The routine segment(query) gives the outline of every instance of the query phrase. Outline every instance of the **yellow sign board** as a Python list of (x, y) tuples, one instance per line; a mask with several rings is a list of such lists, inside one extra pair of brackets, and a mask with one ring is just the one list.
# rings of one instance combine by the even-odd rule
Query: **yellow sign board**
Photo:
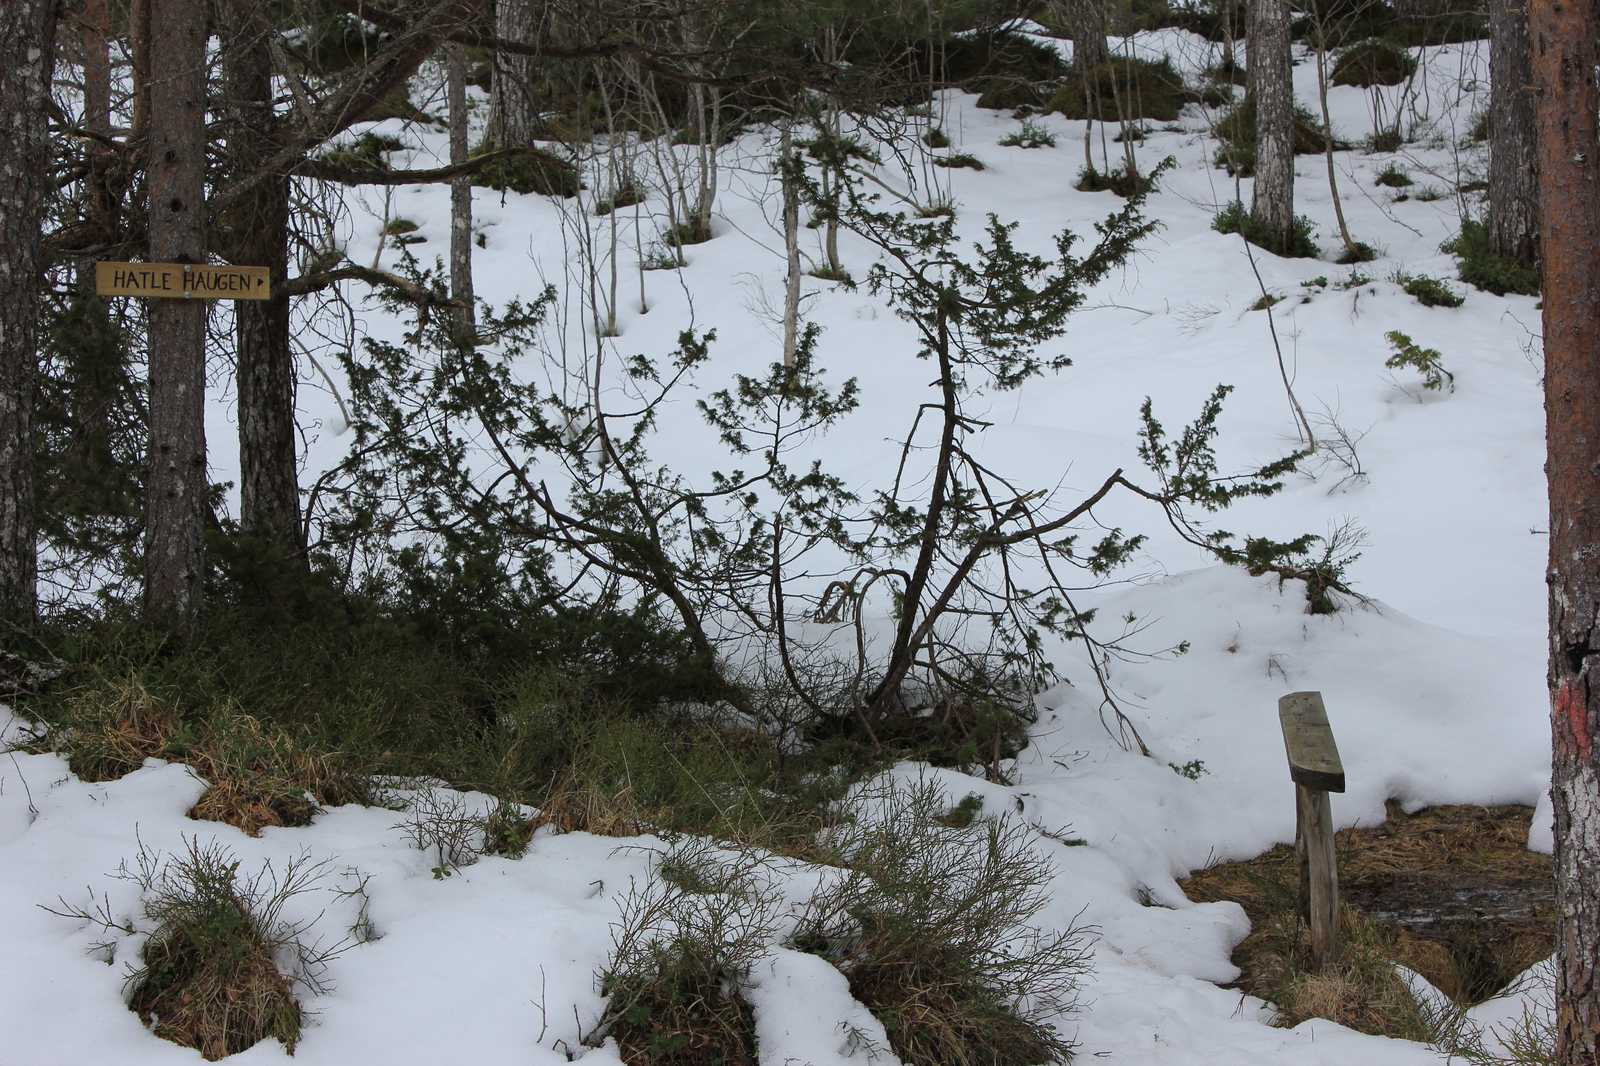
[(270, 268), (254, 266), (221, 266), (209, 264), (98, 262), (96, 266), (96, 291), (98, 295), (151, 298), (265, 300), (270, 299)]

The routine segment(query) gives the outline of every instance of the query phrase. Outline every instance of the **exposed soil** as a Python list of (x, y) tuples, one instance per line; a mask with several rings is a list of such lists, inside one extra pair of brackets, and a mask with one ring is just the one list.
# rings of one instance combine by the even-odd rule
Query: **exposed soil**
[[(1554, 951), (1553, 875), (1550, 857), (1528, 851), (1525, 846), (1533, 810), (1522, 806), (1428, 808), (1409, 816), (1391, 801), (1386, 823), (1375, 827), (1345, 829), (1336, 835), (1341, 901), (1393, 939), (1394, 960), (1418, 972), (1460, 1003), (1471, 1004), (1493, 996), (1525, 969)], [(1252, 920), (1252, 934), (1235, 949), (1233, 960), (1243, 972), (1238, 985), (1259, 994), (1269, 960), (1263, 959), (1262, 940), (1272, 922), (1295, 910), (1297, 873), (1293, 848), (1282, 845), (1250, 861), (1215, 865), (1180, 883), (1191, 900), (1236, 900)]]

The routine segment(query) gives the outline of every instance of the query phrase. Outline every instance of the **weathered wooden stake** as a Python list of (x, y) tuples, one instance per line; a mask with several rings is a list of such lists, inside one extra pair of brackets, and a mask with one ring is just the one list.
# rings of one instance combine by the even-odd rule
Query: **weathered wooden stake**
[(1345, 791), (1344, 771), (1320, 692), (1296, 692), (1279, 699), (1279, 715), (1292, 779), (1296, 788), (1296, 850), (1299, 868), (1299, 909), (1311, 932), (1313, 962), (1319, 969), (1337, 958), (1340, 952), (1338, 887), (1330, 793)]

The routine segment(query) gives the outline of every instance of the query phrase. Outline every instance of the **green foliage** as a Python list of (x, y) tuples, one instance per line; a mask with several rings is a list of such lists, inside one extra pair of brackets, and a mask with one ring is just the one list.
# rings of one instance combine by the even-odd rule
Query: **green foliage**
[(1368, 151), (1375, 153), (1390, 153), (1398, 151), (1406, 143), (1398, 124), (1385, 129), (1377, 131), (1368, 136), (1364, 142)]
[[(1187, 88), (1181, 75), (1166, 57), (1159, 61), (1119, 56), (1106, 63), (1096, 65), (1085, 71), (1075, 67), (1065, 76), (1046, 108), (1070, 119), (1094, 118), (1113, 123), (1124, 117), (1130, 120), (1147, 119), (1166, 122), (1177, 119), (1184, 105), (1196, 98)], [(1120, 116), (1117, 103), (1120, 98), (1122, 111)]]
[(1180, 776), (1192, 781), (1196, 781), (1209, 773), (1203, 760), (1193, 759), (1183, 764), (1169, 763), (1169, 768)]
[(1031, 923), (1050, 900), (1054, 870), (1032, 847), (1027, 828), (1009, 816), (950, 825), (948, 799), (930, 783), (896, 784), (892, 780), (859, 796), (852, 817), (828, 838), (848, 868), (824, 882), (803, 908), (792, 939), (794, 946), (827, 959), (849, 979), (851, 993), (883, 1022), (892, 1051), (909, 1066), (944, 1066), (951, 1063), (1012, 1064), (1058, 1062), (1070, 1057), (1072, 1047), (1047, 1020), (1075, 1009), (1078, 981), (1089, 971), (1093, 930), (1072, 926), (1054, 934), (1038, 932)]
[(952, 144), (949, 137), (941, 127), (933, 127), (924, 133), (921, 139), (926, 146), (936, 149), (947, 148)]
[(1208, 551), (1226, 564), (1240, 566), (1253, 575), (1274, 574), (1282, 581), (1297, 580), (1304, 582), (1309, 613), (1331, 613), (1339, 607), (1334, 592), (1354, 596), (1345, 580), (1346, 571), (1359, 557), (1362, 530), (1347, 522), (1325, 538), (1306, 533), (1287, 541), (1247, 535), (1241, 544), (1237, 535), (1224, 530), (1206, 531), (1199, 528), (1186, 512), (1190, 506), (1214, 514), (1241, 498), (1273, 496), (1282, 489), (1282, 478), (1294, 471), (1308, 453), (1299, 451), (1240, 475), (1219, 476), (1214, 448), (1223, 403), (1232, 387), (1219, 385), (1196, 417), (1175, 440), (1169, 437), (1147, 398), (1141, 409), (1140, 457), (1159, 482), (1159, 492), (1149, 493), (1164, 505), (1175, 529), (1189, 542)]
[(1251, 214), (1240, 201), (1235, 200), (1218, 213), (1211, 224), (1214, 230), (1223, 234), (1242, 234), (1250, 243), (1279, 255), (1294, 258), (1317, 258), (1319, 251), (1313, 238), (1316, 226), (1305, 216), (1296, 216), (1293, 229), (1286, 239), (1269, 234), (1255, 222)]
[(1403, 188), (1413, 185), (1413, 180), (1408, 173), (1394, 162), (1390, 162), (1385, 167), (1374, 179), (1375, 184), (1393, 188)]
[(1339, 254), (1334, 261), (1340, 265), (1352, 265), (1374, 261), (1378, 256), (1377, 250), (1365, 242), (1355, 241), (1352, 246), (1342, 246)]
[(474, 153), (474, 158), (494, 151), (495, 157), (473, 172), (472, 184), (502, 191), (563, 197), (575, 196), (581, 188), (577, 169), (573, 164), (549, 151), (537, 147), (523, 146), (502, 152), (491, 145), (485, 145)]
[(1490, 248), (1487, 227), (1483, 222), (1465, 218), (1457, 236), (1441, 244), (1441, 250), (1458, 256), (1458, 275), (1461, 280), (1475, 287), (1498, 295), (1515, 294), (1534, 296), (1539, 294), (1539, 278), (1536, 270), (1513, 259), (1495, 254)]
[(964, 152), (959, 152), (946, 155), (932, 157), (930, 161), (933, 165), (953, 169), (969, 169), (979, 171), (987, 169), (982, 161), (972, 154)]
[[(1217, 121), (1214, 130), (1219, 145), (1213, 162), (1231, 175), (1246, 177), (1254, 175), (1256, 152), (1256, 116), (1254, 98), (1246, 95), (1236, 103)], [(1325, 136), (1320, 121), (1296, 101), (1293, 110), (1293, 150), (1295, 154), (1318, 154), (1324, 151)], [(1337, 151), (1349, 146), (1335, 140), (1334, 146)]]
[(1398, 274), (1396, 279), (1404, 292), (1418, 300), (1423, 306), (1454, 308), (1463, 305), (1464, 298), (1450, 289), (1446, 283), (1439, 279), (1424, 275), (1412, 275)]
[(1003, 137), (998, 143), (1003, 146), (1031, 149), (1056, 146), (1056, 139), (1045, 127), (1031, 120), (1024, 120), (1019, 128)]
[(1077, 190), (1086, 192), (1111, 191), (1124, 198), (1141, 197), (1153, 190), (1155, 183), (1155, 175), (1141, 175), (1124, 164), (1104, 173), (1092, 167), (1085, 167), (1080, 170), (1074, 186)]
[(1330, 84), (1363, 87), (1398, 85), (1406, 80), (1416, 68), (1416, 60), (1399, 47), (1381, 39), (1371, 38), (1351, 46), (1341, 51), (1334, 63), (1330, 75)]
[(1438, 350), (1419, 346), (1405, 333), (1398, 331), (1389, 331), (1384, 335), (1394, 353), (1385, 361), (1385, 366), (1392, 370), (1409, 368), (1421, 375), (1423, 388), (1432, 391), (1454, 391), (1454, 375), (1442, 365), (1442, 355)]

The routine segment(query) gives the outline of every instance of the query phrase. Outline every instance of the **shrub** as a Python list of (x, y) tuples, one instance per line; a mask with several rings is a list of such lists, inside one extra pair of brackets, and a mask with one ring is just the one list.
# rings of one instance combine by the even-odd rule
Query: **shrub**
[[(580, 188), (579, 172), (571, 163), (546, 150), (534, 147), (524, 147), (492, 159), (475, 171), (472, 178), (473, 184), (502, 191), (567, 197), (576, 195)], [(496, 150), (486, 147), (479, 149), (475, 156)]]
[(1388, 331), (1385, 336), (1394, 352), (1386, 361), (1385, 366), (1392, 370), (1407, 368), (1415, 370), (1422, 376), (1424, 389), (1435, 391), (1454, 391), (1454, 375), (1442, 366), (1442, 355), (1438, 350), (1419, 346), (1405, 333), (1398, 331)]
[(595, 213), (599, 216), (606, 216), (615, 211), (642, 203), (647, 197), (646, 190), (639, 184), (629, 181), (620, 185), (609, 195), (596, 204)]
[(827, 958), (847, 977), (852, 994), (882, 1021), (894, 1053), (909, 1066), (944, 1066), (951, 1063), (1017, 1064), (1062, 1061), (1072, 1047), (1045, 1019), (1074, 1009), (1078, 979), (1089, 970), (1092, 930), (1074, 926), (1050, 935), (1031, 929), (1028, 924), (1047, 903), (1054, 870), (1028, 843), (1026, 828), (1008, 817), (948, 826), (949, 802), (935, 785), (889, 783), (857, 798), (854, 820), (845, 823), (830, 839), (849, 868), (822, 884), (803, 909), (793, 937), (794, 947)]
[[(1253, 175), (1256, 155), (1255, 102), (1247, 95), (1229, 109), (1216, 123), (1215, 132), (1219, 145), (1214, 158), (1215, 165), (1222, 167), (1231, 175), (1248, 177)], [(1297, 102), (1294, 106), (1293, 151), (1297, 154), (1317, 154), (1324, 152), (1324, 135), (1320, 122), (1302, 105)], [(1335, 149), (1348, 148), (1345, 144), (1335, 141)]]
[(1140, 195), (1149, 191), (1154, 187), (1154, 179), (1152, 175), (1139, 174), (1124, 163), (1109, 172), (1102, 172), (1092, 167), (1081, 168), (1074, 186), (1079, 191), (1088, 192), (1111, 191), (1124, 198)]
[(1371, 38), (1344, 49), (1337, 57), (1330, 75), (1332, 85), (1364, 87), (1398, 85), (1411, 75), (1416, 66), (1416, 60), (1399, 47), (1381, 39)]
[(960, 152), (947, 155), (933, 157), (931, 161), (933, 165), (954, 169), (969, 169), (981, 171), (986, 169), (985, 165), (974, 155), (964, 152)]
[(1056, 141), (1055, 136), (1038, 123), (1029, 120), (1023, 122), (1018, 130), (1012, 132), (1001, 139), (999, 144), (1003, 146), (1035, 149), (1043, 147), (1055, 147)]
[(1293, 258), (1317, 258), (1318, 250), (1312, 236), (1315, 231), (1315, 225), (1305, 216), (1296, 216), (1293, 230), (1286, 241), (1267, 234), (1254, 222), (1250, 213), (1240, 201), (1235, 200), (1224, 208), (1213, 220), (1212, 228), (1222, 234), (1242, 234), (1247, 241), (1274, 253)]
[(1480, 221), (1465, 219), (1457, 236), (1441, 245), (1441, 250), (1458, 256), (1458, 275), (1461, 280), (1477, 288), (1499, 295), (1511, 293), (1534, 296), (1539, 293), (1539, 277), (1535, 269), (1510, 258), (1497, 255), (1490, 250), (1486, 225)]
[(623, 901), (609, 958), (598, 974), (601, 993), (609, 998), (598, 1028), (586, 1039), (593, 1044), (615, 1037), (624, 1063), (636, 1066), (756, 1066), (754, 1015), (741, 990), (755, 964), (770, 951), (781, 895), (761, 871), (761, 861), (745, 855), (726, 862), (702, 842), (690, 842), (659, 858), (646, 884), (632, 886)]
[[(190, 839), (183, 854), (167, 858), (141, 845), (132, 870), (125, 862), (116, 876), (139, 886), (144, 916), (153, 924), (137, 965), (130, 965), (127, 980), (128, 1006), (160, 1037), (197, 1050), (209, 1061), (244, 1051), (264, 1039), (277, 1038), (292, 1055), (301, 1031), (302, 1014), (293, 992), (297, 983), (317, 992), (325, 991), (324, 971), (343, 946), (326, 949), (305, 940), (314, 922), (291, 922), (284, 910), (297, 897), (316, 888), (325, 874), (325, 864), (312, 864), (305, 855), (289, 861), (280, 874), (267, 862), (253, 877), (240, 877), (238, 860), (223, 845)], [(101, 905), (79, 908), (63, 903), (61, 909), (46, 908), (58, 916), (94, 923), (111, 932), (130, 936), (137, 931), (132, 924), (117, 923)], [(291, 976), (279, 970), (279, 960), (291, 962)]]
[(1386, 129), (1375, 132), (1366, 138), (1365, 143), (1368, 151), (1375, 153), (1390, 153), (1398, 151), (1404, 144), (1404, 137), (1397, 125)]
[(1129, 120), (1148, 119), (1165, 122), (1177, 119), (1184, 105), (1196, 97), (1186, 87), (1182, 77), (1167, 58), (1157, 61), (1117, 56), (1107, 63), (1097, 65), (1084, 72), (1075, 67), (1064, 77), (1060, 87), (1048, 103), (1047, 108), (1070, 119), (1096, 118), (1108, 122), (1119, 122), (1117, 101), (1120, 97), (1124, 113)]
[(1425, 306), (1454, 308), (1463, 305), (1464, 298), (1451, 290), (1442, 280), (1424, 275), (1409, 275), (1400, 274), (1396, 277), (1403, 290)]
[(1406, 171), (1393, 162), (1389, 162), (1385, 167), (1374, 179), (1376, 185), (1394, 188), (1403, 188), (1413, 185), (1413, 180)]
[(1343, 246), (1335, 261), (1340, 265), (1351, 265), (1374, 261), (1377, 257), (1377, 251), (1370, 245), (1364, 242), (1357, 241), (1351, 246)]
[(951, 142), (948, 136), (941, 127), (933, 127), (926, 132), (922, 138), (923, 143), (931, 148), (946, 148), (950, 146)]

